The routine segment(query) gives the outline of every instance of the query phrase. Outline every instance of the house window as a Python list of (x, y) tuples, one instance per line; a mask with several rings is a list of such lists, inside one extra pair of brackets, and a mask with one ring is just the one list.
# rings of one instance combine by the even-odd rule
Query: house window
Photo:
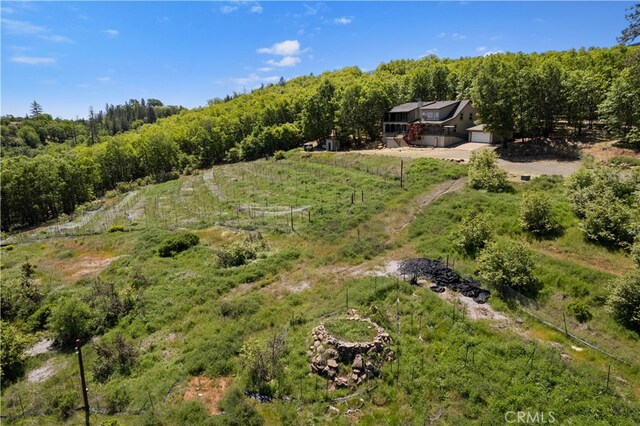
[(469, 116), (469, 120), (472, 121), (473, 121), (473, 113), (470, 113)]
[(462, 122), (464, 114), (462, 112), (460, 115), (460, 119)]

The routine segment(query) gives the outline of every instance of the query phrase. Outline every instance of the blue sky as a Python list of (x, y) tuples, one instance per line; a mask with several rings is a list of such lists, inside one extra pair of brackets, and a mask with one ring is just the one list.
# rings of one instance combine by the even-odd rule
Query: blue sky
[(510, 51), (537, 52), (594, 46), (611, 47), (625, 25), (625, 12), (634, 2), (131, 2), (9, 2), (1, 1), (1, 114), (26, 115), (32, 101), (37, 100), (47, 113), (66, 118), (87, 117), (89, 105), (102, 110), (106, 103), (118, 104), (130, 99), (153, 98), (190, 108), (205, 105), (208, 99), (254, 88), (268, 82), (355, 65), (364, 70), (374, 69), (382, 62), (404, 58), (417, 59), (429, 53), (452, 58)]

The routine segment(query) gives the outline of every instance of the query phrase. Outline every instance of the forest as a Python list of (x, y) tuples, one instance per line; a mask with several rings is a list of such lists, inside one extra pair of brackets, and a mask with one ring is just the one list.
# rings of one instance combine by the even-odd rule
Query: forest
[(379, 139), (383, 112), (395, 105), (412, 100), (471, 99), (478, 110), (478, 119), (497, 135), (513, 133), (516, 138), (539, 139), (554, 137), (564, 140), (579, 139), (596, 129), (633, 146), (640, 144), (640, 73), (637, 46), (620, 45), (610, 48), (596, 48), (528, 54), (510, 53), (455, 59), (441, 59), (433, 55), (417, 60), (399, 60), (382, 64), (373, 72), (363, 72), (355, 66), (315, 76), (304, 76), (257, 89), (249, 93), (210, 101), (207, 107), (192, 110), (164, 105), (156, 99), (130, 100), (121, 106), (106, 105), (104, 111), (90, 111), (88, 119), (76, 120), (52, 119), (35, 100), (27, 118), (2, 116), (2, 138), (1, 229), (5, 231), (37, 225), (60, 215), (73, 213), (76, 208), (110, 191), (169, 179), (220, 163), (252, 160), (296, 147), (304, 141), (322, 139), (334, 133), (347, 149), (363, 148)]

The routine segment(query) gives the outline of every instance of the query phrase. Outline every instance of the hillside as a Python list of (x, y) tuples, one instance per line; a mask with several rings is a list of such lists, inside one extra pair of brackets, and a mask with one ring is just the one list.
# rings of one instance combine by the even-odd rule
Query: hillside
[[(76, 336), (82, 336), (92, 424), (119, 424), (381, 424), (431, 423), (444, 424), (504, 423), (506, 412), (528, 411), (574, 424), (636, 424), (640, 422), (640, 342), (638, 333), (615, 322), (605, 306), (611, 281), (634, 268), (627, 248), (606, 247), (585, 238), (580, 218), (573, 212), (566, 179), (546, 176), (509, 184), (509, 191), (494, 193), (469, 186), (468, 166), (449, 161), (360, 155), (353, 153), (305, 153), (294, 149), (279, 157), (210, 167), (161, 183), (121, 186), (75, 214), (10, 236), (11, 247), (2, 249), (3, 318), (8, 307), (16, 310), (9, 326), (3, 325), (3, 339), (16, 335), (11, 348), (28, 349), (23, 372), (11, 383), (3, 379), (2, 422), (21, 424), (78, 424), (83, 419), (77, 359), (72, 347)], [(532, 256), (534, 276), (542, 287), (536, 296), (506, 297), (477, 273), (481, 262), (455, 248), (461, 220), (477, 214), (483, 214), (495, 240), (520, 242)], [(310, 364), (322, 343), (314, 329), (324, 323), (330, 332), (347, 340), (366, 341), (377, 331), (353, 320), (355, 314), (378, 324), (389, 336), (384, 359), (369, 351), (359, 362), (338, 363), (338, 375), (364, 370), (372, 373), (368, 379), (342, 387), (313, 372)], [(485, 305), (450, 290), (435, 294), (422, 279), (415, 285), (398, 271), (400, 261), (418, 257), (441, 259), (463, 277), (472, 277), (493, 293)], [(523, 230), (517, 215), (526, 192), (543, 189), (553, 202), (562, 232), (537, 239)], [(585, 306), (592, 318), (583, 324), (566, 309), (573, 301)], [(16, 299), (34, 303), (10, 307)], [(185, 232), (199, 237), (196, 244)]]

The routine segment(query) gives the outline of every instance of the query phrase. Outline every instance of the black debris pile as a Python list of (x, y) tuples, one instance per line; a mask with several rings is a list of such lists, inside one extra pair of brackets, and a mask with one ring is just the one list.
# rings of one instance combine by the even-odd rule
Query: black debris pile
[(424, 258), (404, 260), (400, 265), (399, 272), (407, 276), (411, 277), (410, 282), (414, 285), (419, 277), (423, 277), (435, 284), (430, 287), (432, 291), (440, 293), (444, 291), (444, 287), (462, 293), (464, 296), (473, 298), (474, 301), (481, 304), (486, 302), (490, 296), (490, 292), (486, 289), (482, 289), (478, 283), (469, 278), (462, 278), (442, 261)]

